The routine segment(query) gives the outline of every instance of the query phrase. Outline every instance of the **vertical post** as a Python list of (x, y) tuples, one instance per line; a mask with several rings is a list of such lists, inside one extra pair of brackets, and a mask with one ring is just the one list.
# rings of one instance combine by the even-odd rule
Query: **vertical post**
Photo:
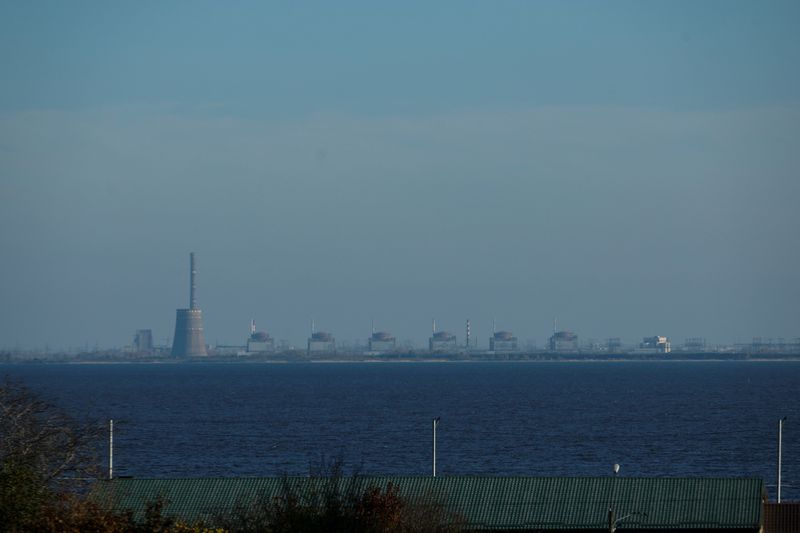
[(776, 499), (777, 503), (781, 503), (781, 486), (782, 482), (781, 478), (782, 462), (782, 430), (783, 422), (787, 419), (784, 417), (779, 419), (778, 440), (778, 446), (777, 469), (777, 497)]
[(615, 533), (616, 529), (617, 522), (616, 518), (616, 514), (613, 508), (614, 506), (614, 491), (616, 483), (616, 478), (618, 474), (620, 468), (619, 464), (613, 464), (613, 471), (612, 484), (610, 494), (607, 517), (608, 523), (608, 529), (609, 533)]
[(437, 417), (433, 419), (433, 428), (432, 451), (432, 471), (433, 477), (436, 477), (436, 455), (437, 451), (436, 446), (436, 435), (437, 427), (440, 419), (441, 418)]
[(113, 419), (109, 419), (109, 452), (108, 475), (108, 480), (113, 479)]

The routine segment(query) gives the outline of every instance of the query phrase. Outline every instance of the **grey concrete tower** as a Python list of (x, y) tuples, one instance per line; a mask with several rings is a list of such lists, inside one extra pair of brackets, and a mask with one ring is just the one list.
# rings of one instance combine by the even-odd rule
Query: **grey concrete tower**
[(196, 294), (196, 270), (194, 253), (190, 253), (190, 309), (177, 309), (176, 314), (176, 321), (172, 352), (172, 356), (180, 357), (191, 356), (207, 356), (202, 323), (202, 312), (197, 305)]

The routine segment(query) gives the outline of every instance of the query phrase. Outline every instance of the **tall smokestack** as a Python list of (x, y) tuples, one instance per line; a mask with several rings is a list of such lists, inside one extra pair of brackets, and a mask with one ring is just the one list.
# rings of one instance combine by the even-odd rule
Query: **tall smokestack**
[(175, 334), (173, 340), (172, 355), (177, 357), (198, 356), (206, 356), (207, 352), (205, 344), (202, 317), (202, 312), (197, 304), (196, 295), (196, 269), (194, 253), (190, 253), (190, 307), (186, 309), (177, 309), (176, 314)]
[(195, 254), (190, 252), (190, 309), (198, 309), (196, 297), (196, 273)]

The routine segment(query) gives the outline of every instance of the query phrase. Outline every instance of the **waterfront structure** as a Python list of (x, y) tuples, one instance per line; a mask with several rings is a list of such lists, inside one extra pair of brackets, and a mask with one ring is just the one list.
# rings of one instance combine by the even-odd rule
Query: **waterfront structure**
[(334, 337), (330, 333), (324, 332), (312, 332), (311, 335), (307, 340), (307, 355), (320, 354), (333, 354), (336, 352), (335, 341)]
[(578, 340), (578, 336), (574, 332), (568, 331), (555, 331), (549, 340), (549, 349), (551, 352), (566, 353), (573, 353), (579, 351)]
[(490, 339), (490, 351), (502, 353), (505, 352), (518, 352), (518, 341), (517, 337), (513, 336), (512, 332), (506, 331), (498, 331), (493, 333), (492, 337)]
[(140, 329), (135, 332), (132, 349), (137, 353), (147, 354), (152, 352), (154, 348), (153, 343), (152, 330), (148, 329)]
[(639, 347), (640, 351), (643, 350), (652, 351), (656, 353), (670, 353), (671, 349), (671, 344), (666, 336), (654, 336), (652, 337), (645, 337)]
[(208, 355), (205, 343), (202, 318), (202, 312), (197, 304), (196, 293), (196, 271), (195, 254), (190, 252), (190, 305), (188, 309), (177, 309), (174, 339), (171, 353), (173, 357), (204, 356)]
[(275, 349), (274, 339), (265, 332), (263, 331), (256, 331), (255, 320), (251, 321), (250, 334), (246, 346), (246, 351), (248, 354), (263, 353), (273, 353)]

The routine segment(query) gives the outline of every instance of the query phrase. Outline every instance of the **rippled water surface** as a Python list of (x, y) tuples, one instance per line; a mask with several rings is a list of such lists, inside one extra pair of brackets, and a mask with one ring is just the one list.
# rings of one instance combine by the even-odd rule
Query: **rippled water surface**
[(0, 365), (0, 372), (17, 378), (76, 415), (115, 419), (115, 473), (140, 477), (246, 476), (305, 474), (323, 456), (341, 456), (347, 465), (364, 473), (425, 474), (431, 470), (431, 419), (439, 415), (437, 473), (556, 476), (609, 475), (612, 463), (621, 463), (621, 476), (755, 476), (764, 478), (772, 495), (775, 485), (778, 418), (786, 416), (783, 445), (783, 498), (799, 500), (800, 492), (800, 362), (707, 362), (685, 363), (626, 362), (622, 363), (437, 363), (380, 364), (162, 364), (56, 365)]

